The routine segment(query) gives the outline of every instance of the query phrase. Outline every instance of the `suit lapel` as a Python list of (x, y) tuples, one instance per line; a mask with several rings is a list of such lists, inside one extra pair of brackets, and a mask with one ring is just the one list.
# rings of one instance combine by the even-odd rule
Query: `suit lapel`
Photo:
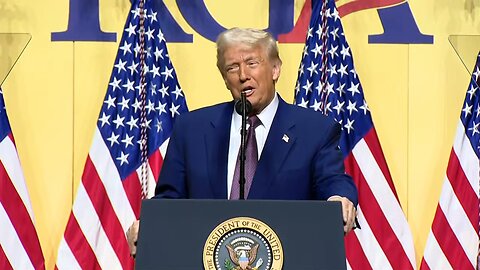
[(279, 104), (263, 150), (261, 155), (248, 198), (251, 199), (258, 199), (265, 198), (271, 184), (281, 167), (291, 148), (295, 142), (296, 138), (293, 128), (295, 123), (288, 112), (288, 104), (279, 97)]
[[(229, 102), (215, 111), (216, 114), (205, 132), (205, 142), (208, 164), (209, 179), (214, 198), (219, 199), (227, 199), (227, 171), (228, 155), (231, 120), (233, 109), (233, 102)], [(195, 132), (202, 132), (200, 131), (192, 131)]]

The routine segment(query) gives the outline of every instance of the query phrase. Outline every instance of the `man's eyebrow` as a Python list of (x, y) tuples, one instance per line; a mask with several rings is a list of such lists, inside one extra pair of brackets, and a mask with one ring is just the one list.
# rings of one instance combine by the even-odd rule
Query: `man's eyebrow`
[(225, 63), (225, 65), (223, 66), (228, 67), (238, 65), (238, 62), (234, 61), (236, 62)]
[(259, 56), (251, 55), (252, 56), (247, 56), (244, 60), (244, 61), (257, 60), (263, 59)]

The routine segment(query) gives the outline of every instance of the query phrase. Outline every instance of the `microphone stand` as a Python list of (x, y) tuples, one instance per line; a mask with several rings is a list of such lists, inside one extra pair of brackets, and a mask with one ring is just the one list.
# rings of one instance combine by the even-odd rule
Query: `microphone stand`
[(247, 115), (247, 101), (245, 92), (241, 92), (241, 113), (242, 119), (241, 130), (241, 134), (240, 157), (240, 166), (239, 189), (239, 200), (245, 200), (245, 166), (246, 154), (245, 156), (246, 148), (246, 141), (247, 133), (246, 129)]

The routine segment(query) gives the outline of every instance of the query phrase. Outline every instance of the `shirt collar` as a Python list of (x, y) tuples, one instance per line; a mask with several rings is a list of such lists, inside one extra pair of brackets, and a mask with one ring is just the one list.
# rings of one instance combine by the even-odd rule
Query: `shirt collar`
[[(261, 121), (262, 125), (267, 129), (265, 130), (269, 130), (271, 126), (276, 112), (279, 104), (279, 100), (278, 95), (279, 94), (275, 93), (274, 97), (270, 104), (265, 107), (257, 116)], [(234, 110), (233, 113), (233, 118), (234, 130), (236, 130), (240, 131), (241, 129), (241, 115), (239, 114)]]

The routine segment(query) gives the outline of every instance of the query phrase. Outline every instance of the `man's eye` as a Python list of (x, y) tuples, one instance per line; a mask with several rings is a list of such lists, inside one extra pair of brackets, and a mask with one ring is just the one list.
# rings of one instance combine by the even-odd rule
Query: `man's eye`
[(254, 67), (256, 66), (260, 63), (258, 61), (253, 61), (246, 63), (249, 65), (247, 66)]
[(237, 66), (228, 66), (226, 70), (228, 72), (234, 72), (238, 71), (239, 67)]

